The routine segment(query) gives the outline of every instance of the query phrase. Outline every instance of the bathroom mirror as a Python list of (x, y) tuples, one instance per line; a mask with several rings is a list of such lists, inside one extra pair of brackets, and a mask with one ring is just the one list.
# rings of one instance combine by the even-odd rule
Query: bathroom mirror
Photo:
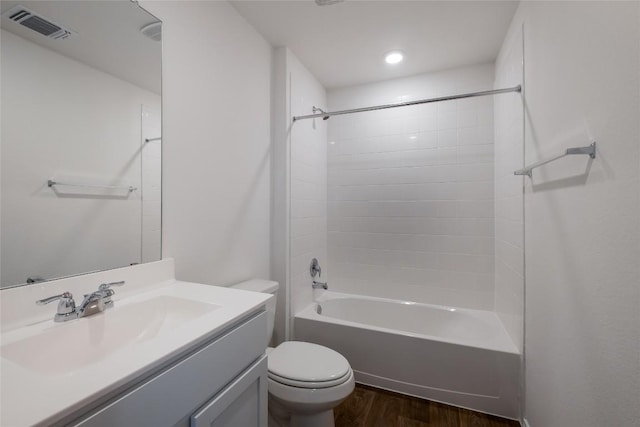
[(2, 1), (1, 8), (1, 175), (0, 274), (2, 287), (46, 281), (56, 278), (159, 260), (161, 252), (161, 24), (158, 19), (131, 1)]

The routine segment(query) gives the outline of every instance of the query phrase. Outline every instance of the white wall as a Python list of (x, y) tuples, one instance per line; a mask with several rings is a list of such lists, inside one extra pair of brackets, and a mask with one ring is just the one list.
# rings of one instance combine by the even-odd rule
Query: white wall
[(176, 1), (141, 1), (140, 4), (163, 21), (163, 257), (174, 257), (176, 262), (176, 274), (179, 279), (218, 285), (230, 284), (253, 277), (268, 278), (270, 274), (270, 164), (271, 46), (226, 2)]
[[(24, 283), (29, 276), (42, 276), (48, 279), (84, 272), (124, 266), (141, 261), (141, 151), (141, 104), (159, 109), (159, 96), (2, 30), (2, 97), (5, 108), (2, 115), (2, 265), (2, 285)], [(80, 189), (72, 187), (47, 188), (46, 181), (51, 178), (72, 183), (134, 186), (138, 188), (135, 192)]]
[[(520, 94), (511, 93), (494, 96), (495, 162), (495, 309), (510, 336), (522, 354), (523, 350), (524, 318), (524, 255), (523, 178), (514, 175), (514, 171), (523, 167), (524, 151), (524, 124), (523, 99)], [(495, 88), (512, 87), (523, 84), (523, 65), (522, 32), (520, 27), (514, 25), (507, 37), (497, 59), (495, 69)]]
[(289, 52), (287, 48), (275, 48), (273, 56), (272, 73), (272, 113), (271, 184), (271, 278), (279, 283), (280, 287), (277, 296), (276, 311), (272, 341), (274, 346), (288, 339), (289, 335), (290, 303), (289, 287), (290, 243), (290, 134), (292, 124), (290, 112), (290, 81), (287, 69)]
[(517, 13), (513, 26), (524, 24), (525, 82), (525, 163), (531, 163), (560, 153), (567, 147), (588, 145), (593, 139), (599, 143), (597, 158), (591, 162), (585, 155), (565, 158), (534, 171), (532, 180), (525, 179), (526, 326), (525, 331), (525, 416), (531, 427), (626, 427), (637, 426), (640, 419), (640, 263), (640, 168), (640, 2), (524, 2)]
[[(329, 271), (333, 290), (362, 294), (481, 309), (494, 309), (494, 213), (493, 102), (491, 96), (333, 117), (329, 121), (328, 194), (329, 202)], [(491, 89), (494, 81), (493, 64), (486, 64), (330, 91), (330, 111)]]
[[(291, 126), (290, 141), (290, 279), (291, 315), (295, 314), (313, 301), (313, 292), (309, 268), (311, 259), (315, 257), (324, 269), (320, 281), (326, 280), (327, 252), (327, 131), (327, 122), (320, 119), (298, 121)], [(313, 75), (306, 69), (292, 53), (287, 51), (287, 73), (290, 84), (290, 111), (292, 116), (311, 114), (313, 105), (326, 110), (326, 91)]]

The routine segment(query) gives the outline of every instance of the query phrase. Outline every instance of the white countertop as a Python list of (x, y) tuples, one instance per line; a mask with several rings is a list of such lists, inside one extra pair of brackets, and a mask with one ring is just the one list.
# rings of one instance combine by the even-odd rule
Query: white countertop
[[(56, 324), (51, 318), (27, 326), (4, 331), (2, 335), (0, 398), (1, 410), (1, 425), (9, 427), (52, 423), (75, 412), (104, 395), (125, 385), (146, 372), (166, 363), (193, 346), (215, 336), (248, 314), (259, 310), (272, 296), (222, 287), (182, 282), (171, 279), (120, 298), (118, 293), (113, 298), (115, 307), (93, 316)], [(76, 322), (108, 322), (108, 316), (116, 314), (118, 310), (151, 298), (164, 296), (174, 297), (214, 305), (215, 309), (161, 331), (152, 337), (141, 340), (137, 339), (94, 362), (90, 361), (68, 372), (56, 372), (55, 366), (50, 372), (37, 371), (21, 364), (19, 360), (11, 360), (2, 353), (2, 348), (39, 334), (45, 334), (55, 328), (65, 328)], [(47, 353), (47, 348), (42, 348), (42, 357), (51, 359), (53, 364), (57, 358), (65, 355)], [(68, 352), (82, 351), (70, 335)], [(69, 331), (77, 331), (78, 324)], [(49, 361), (45, 358), (44, 365)]]

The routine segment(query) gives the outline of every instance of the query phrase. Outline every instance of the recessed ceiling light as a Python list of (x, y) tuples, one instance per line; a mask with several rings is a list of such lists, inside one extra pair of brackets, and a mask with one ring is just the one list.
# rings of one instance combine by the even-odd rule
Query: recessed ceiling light
[(403, 53), (399, 51), (394, 51), (387, 53), (385, 57), (385, 62), (389, 64), (395, 64), (400, 63), (403, 59)]

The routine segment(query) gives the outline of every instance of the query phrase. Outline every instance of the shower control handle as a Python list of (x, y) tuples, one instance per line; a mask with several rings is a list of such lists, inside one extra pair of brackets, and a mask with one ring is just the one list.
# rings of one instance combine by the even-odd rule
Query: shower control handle
[(316, 276), (321, 277), (321, 268), (317, 259), (313, 258), (311, 262), (309, 271), (312, 278), (315, 278)]

